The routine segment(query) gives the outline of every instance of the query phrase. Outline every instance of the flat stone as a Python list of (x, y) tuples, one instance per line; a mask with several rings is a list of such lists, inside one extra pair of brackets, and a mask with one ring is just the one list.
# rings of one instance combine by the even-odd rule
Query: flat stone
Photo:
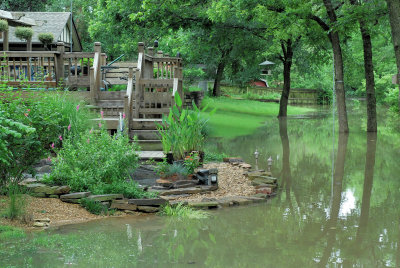
[(25, 186), (29, 184), (37, 183), (40, 182), (36, 179), (31, 177), (26, 179), (25, 179), (18, 183), (20, 184), (18, 185)]
[(264, 199), (267, 199), (269, 196), (270, 195), (259, 193), (251, 196), (252, 197)]
[(247, 172), (246, 176), (247, 175), (251, 180), (251, 177), (266, 176), (272, 176), (272, 173), (267, 171), (262, 170), (259, 170), (255, 171), (251, 171)]
[(262, 193), (263, 194), (268, 194), (268, 195), (272, 193), (272, 189), (268, 187), (264, 187), (262, 188), (256, 189), (256, 194)]
[(170, 195), (190, 194), (195, 194), (199, 193), (203, 191), (200, 187), (192, 187), (188, 188), (176, 189), (168, 190), (161, 192), (160, 193), (161, 196)]
[(47, 197), (46, 193), (31, 193), (30, 195), (34, 197), (43, 198)]
[(33, 183), (31, 184), (27, 184), (26, 186), (27, 190), (31, 191), (33, 193), (39, 193), (52, 194), (52, 190), (50, 186), (40, 183)]
[(104, 201), (100, 203), (102, 204), (102, 205), (108, 208), (110, 208), (110, 202), (108, 201)]
[(214, 191), (218, 189), (218, 185), (207, 185), (205, 186), (200, 186), (201, 190), (204, 191)]
[(46, 165), (50, 165), (51, 166), (52, 165), (52, 161), (46, 158), (45, 159), (41, 159), (39, 163), (39, 165), (43, 166)]
[(71, 189), (70, 186), (64, 185), (66, 186), (57, 186), (54, 190), (54, 194), (60, 195), (64, 194), (68, 194), (69, 193)]
[(57, 198), (58, 200), (59, 196), (60, 195), (49, 195), (49, 198)]
[(60, 201), (62, 201), (67, 203), (80, 204), (81, 199), (77, 198), (78, 199), (64, 199)]
[(174, 201), (170, 201), (169, 204), (171, 206), (177, 206), (178, 204), (187, 205), (188, 205), (188, 201), (185, 201), (178, 200)]
[(49, 165), (45, 165), (40, 167), (35, 168), (35, 170), (39, 173), (50, 173), (51, 171), (51, 166)]
[(247, 169), (251, 169), (253, 167), (251, 165), (246, 163), (243, 163), (239, 165), (241, 168)]
[(88, 197), (91, 193), (89, 192), (74, 192), (76, 193), (64, 194), (66, 195), (61, 195), (60, 198), (62, 201), (66, 200), (75, 199), (79, 199)]
[(173, 186), (173, 182), (170, 181), (165, 179), (158, 179), (157, 178), (156, 183), (159, 185), (163, 187), (165, 187), (169, 188)]
[(244, 162), (243, 159), (242, 159), (238, 157), (226, 157), (228, 158), (223, 158), (223, 162), (232, 163), (239, 162), (237, 163), (241, 162)]
[(133, 204), (128, 204), (128, 200), (124, 199), (125, 200), (113, 200), (110, 207), (111, 209), (128, 210), (133, 211), (137, 210), (137, 205)]
[(117, 199), (123, 199), (123, 195), (121, 194), (106, 194), (102, 195), (91, 195), (87, 197), (87, 198), (92, 200), (101, 202), (106, 201), (111, 201)]
[(45, 222), (50, 223), (50, 219), (48, 218), (37, 218), (39, 219), (34, 219), (35, 222)]
[(198, 183), (198, 181), (196, 180), (179, 180), (181, 181), (177, 181), (173, 183), (173, 188), (177, 189), (178, 188), (184, 188), (195, 187)]
[(159, 206), (168, 204), (168, 200), (161, 198), (154, 198), (150, 199), (129, 199), (128, 202), (130, 204), (134, 204), (140, 206)]
[(159, 211), (159, 207), (149, 206), (138, 206), (137, 209), (139, 211), (147, 213), (155, 213)]
[(124, 212), (131, 215), (135, 215), (137, 213), (132, 210), (124, 210)]
[(45, 227), (49, 226), (49, 224), (45, 222), (35, 222), (33, 225), (33, 227)]
[(194, 201), (190, 201), (189, 200), (188, 205), (195, 208), (209, 208), (207, 209), (214, 208), (218, 208), (219, 203), (216, 201), (206, 201), (202, 202)]
[(257, 179), (256, 179), (252, 181), (251, 180), (251, 184), (256, 187), (259, 186), (265, 187), (267, 186), (271, 188), (271, 189), (275, 189), (277, 186), (277, 184), (266, 184), (264, 180), (261, 180), (261, 181)]
[(191, 195), (187, 194), (182, 194), (180, 195), (172, 195), (162, 196), (162, 198), (171, 201), (169, 200), (173, 200), (183, 197), (187, 197)]
[(251, 196), (247, 196), (246, 199), (251, 200), (253, 203), (266, 202), (266, 199), (264, 198), (257, 197)]

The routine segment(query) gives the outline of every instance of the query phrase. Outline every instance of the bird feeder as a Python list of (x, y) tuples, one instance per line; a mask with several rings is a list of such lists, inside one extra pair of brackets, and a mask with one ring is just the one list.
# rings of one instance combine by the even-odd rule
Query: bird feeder
[(261, 75), (265, 75), (265, 79), (260, 79), (265, 82), (266, 86), (269, 87), (267, 79), (267, 75), (268, 76), (272, 75), (271, 66), (276, 64), (270, 61), (267, 60), (263, 62), (258, 65), (263, 66), (263, 68), (261, 72)]
[(261, 71), (261, 75), (272, 75), (272, 71), (271, 69), (272, 65), (276, 64), (270, 61), (267, 60), (263, 62), (258, 65), (263, 66), (263, 69)]

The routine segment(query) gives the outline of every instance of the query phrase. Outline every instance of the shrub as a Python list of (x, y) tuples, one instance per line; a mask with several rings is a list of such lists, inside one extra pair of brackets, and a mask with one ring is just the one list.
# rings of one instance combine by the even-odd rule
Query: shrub
[(159, 214), (165, 216), (175, 217), (179, 218), (188, 219), (203, 219), (207, 218), (211, 215), (210, 214), (204, 211), (198, 210), (196, 210), (190, 207), (186, 206), (181, 203), (177, 203), (179, 204), (175, 206), (172, 206), (168, 205), (163, 207)]
[(168, 170), (165, 174), (165, 176), (171, 176), (175, 174), (178, 175), (186, 176), (190, 174), (188, 168), (185, 166), (181, 164), (177, 163), (173, 163), (173, 164), (169, 166)]
[(218, 153), (212, 152), (208, 150), (205, 150), (204, 161), (205, 163), (214, 162), (222, 162), (224, 157), (225, 158), (229, 156), (224, 153)]
[(120, 193), (123, 189), (127, 195), (131, 196), (140, 195), (140, 190), (138, 190), (136, 185), (125, 181), (138, 165), (138, 157), (136, 153), (138, 146), (134, 143), (130, 143), (127, 136), (112, 137), (103, 129), (98, 131), (88, 131), (83, 133), (78, 137), (66, 139), (63, 144), (63, 148), (58, 152), (58, 156), (55, 161), (54, 168), (47, 182), (63, 185), (69, 185), (72, 191), (89, 191), (95, 194)]
[[(39, 97), (32, 97), (23, 99), (12, 93), (3, 92), (3, 98), (0, 99), (0, 123), (0, 179), (3, 183), (7, 176), (19, 177), (17, 174), (28, 170), (30, 166), (43, 157), (47, 157), (51, 151), (61, 145), (63, 138), (76, 136), (83, 131), (89, 128), (91, 115), (88, 110), (83, 107), (79, 108), (82, 103), (72, 98), (67, 94), (44, 94)], [(8, 159), (6, 162), (2, 160)]]
[(16, 27), (15, 32), (15, 36), (18, 38), (22, 40), (31, 40), (33, 36), (33, 32), (32, 28), (28, 27)]
[(54, 37), (55, 36), (51, 33), (40, 33), (38, 36), (38, 38), (42, 44), (46, 46), (52, 43), (53, 43)]
[(83, 207), (91, 213), (96, 215), (105, 214), (103, 215), (107, 214), (108, 208), (104, 205), (97, 201), (91, 199), (85, 198), (84, 198), (80, 200), (80, 203), (82, 207)]
[(5, 20), (0, 20), (0, 32), (3, 32), (8, 31), (8, 22)]

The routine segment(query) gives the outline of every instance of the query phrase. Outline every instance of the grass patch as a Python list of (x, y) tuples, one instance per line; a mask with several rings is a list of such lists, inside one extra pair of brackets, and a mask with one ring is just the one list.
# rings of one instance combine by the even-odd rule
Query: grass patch
[(24, 231), (22, 229), (13, 227), (11, 226), (4, 225), (0, 225), (0, 241), (5, 240), (9, 240), (23, 238), (26, 236)]
[[(217, 98), (205, 98), (203, 101), (203, 105), (208, 105), (210, 111), (215, 108), (217, 108), (217, 112), (209, 118), (210, 134), (213, 137), (233, 138), (239, 136), (247, 135), (252, 133), (266, 121), (266, 117), (277, 116), (279, 111), (279, 104), (275, 103), (266, 103), (249, 100), (237, 100), (224, 97)], [(310, 108), (292, 106), (288, 106), (288, 115), (294, 115), (308, 113), (314, 110)]]
[(159, 214), (165, 216), (175, 217), (185, 219), (203, 219), (207, 218), (211, 215), (210, 214), (206, 212), (201, 210), (197, 210), (190, 207), (186, 206), (181, 203), (177, 204), (179, 205), (173, 206), (168, 205), (163, 207)]

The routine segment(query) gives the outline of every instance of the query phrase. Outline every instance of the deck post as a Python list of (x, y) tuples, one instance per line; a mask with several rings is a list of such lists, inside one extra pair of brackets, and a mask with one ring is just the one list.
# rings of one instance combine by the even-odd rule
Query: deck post
[(9, 51), (9, 31), (7, 30), (3, 32), (3, 51)]
[(64, 57), (65, 47), (63, 42), (57, 42), (57, 52), (60, 52), (57, 54), (55, 54), (55, 72), (57, 87), (59, 86), (63, 86), (64, 84), (64, 76), (65, 72), (64, 67)]
[(135, 94), (135, 103), (134, 118), (139, 118), (139, 113), (140, 107), (141, 97), (140, 90), (141, 92), (140, 79), (140, 69), (137, 68), (136, 71), (136, 77)]
[(94, 67), (91, 67), (89, 71), (90, 79), (90, 102), (91, 104), (95, 104), (97, 99), (97, 96), (95, 88), (94, 73)]
[(128, 79), (127, 90), (127, 94), (125, 95), (124, 102), (124, 107), (125, 115), (127, 119), (127, 125), (128, 131), (129, 131), (132, 118), (131, 119), (133, 104), (133, 76), (134, 74), (133, 67), (129, 67)]
[(147, 54), (152, 57), (154, 56), (154, 48), (152, 47), (148, 47), (147, 52), (148, 50)]
[(163, 51), (159, 50), (158, 52), (157, 50), (157, 57), (159, 58), (163, 57)]
[(92, 98), (94, 102), (97, 102), (99, 98), (99, 94), (101, 83), (102, 78), (101, 75), (101, 60), (102, 62), (101, 53), (101, 43), (99, 42), (95, 42), (94, 45), (94, 52), (95, 52), (93, 68), (93, 76), (91, 76), (91, 80), (93, 80), (93, 85), (91, 88), (91, 92)]
[(138, 53), (144, 53), (144, 43), (143, 42), (139, 42), (138, 45)]

